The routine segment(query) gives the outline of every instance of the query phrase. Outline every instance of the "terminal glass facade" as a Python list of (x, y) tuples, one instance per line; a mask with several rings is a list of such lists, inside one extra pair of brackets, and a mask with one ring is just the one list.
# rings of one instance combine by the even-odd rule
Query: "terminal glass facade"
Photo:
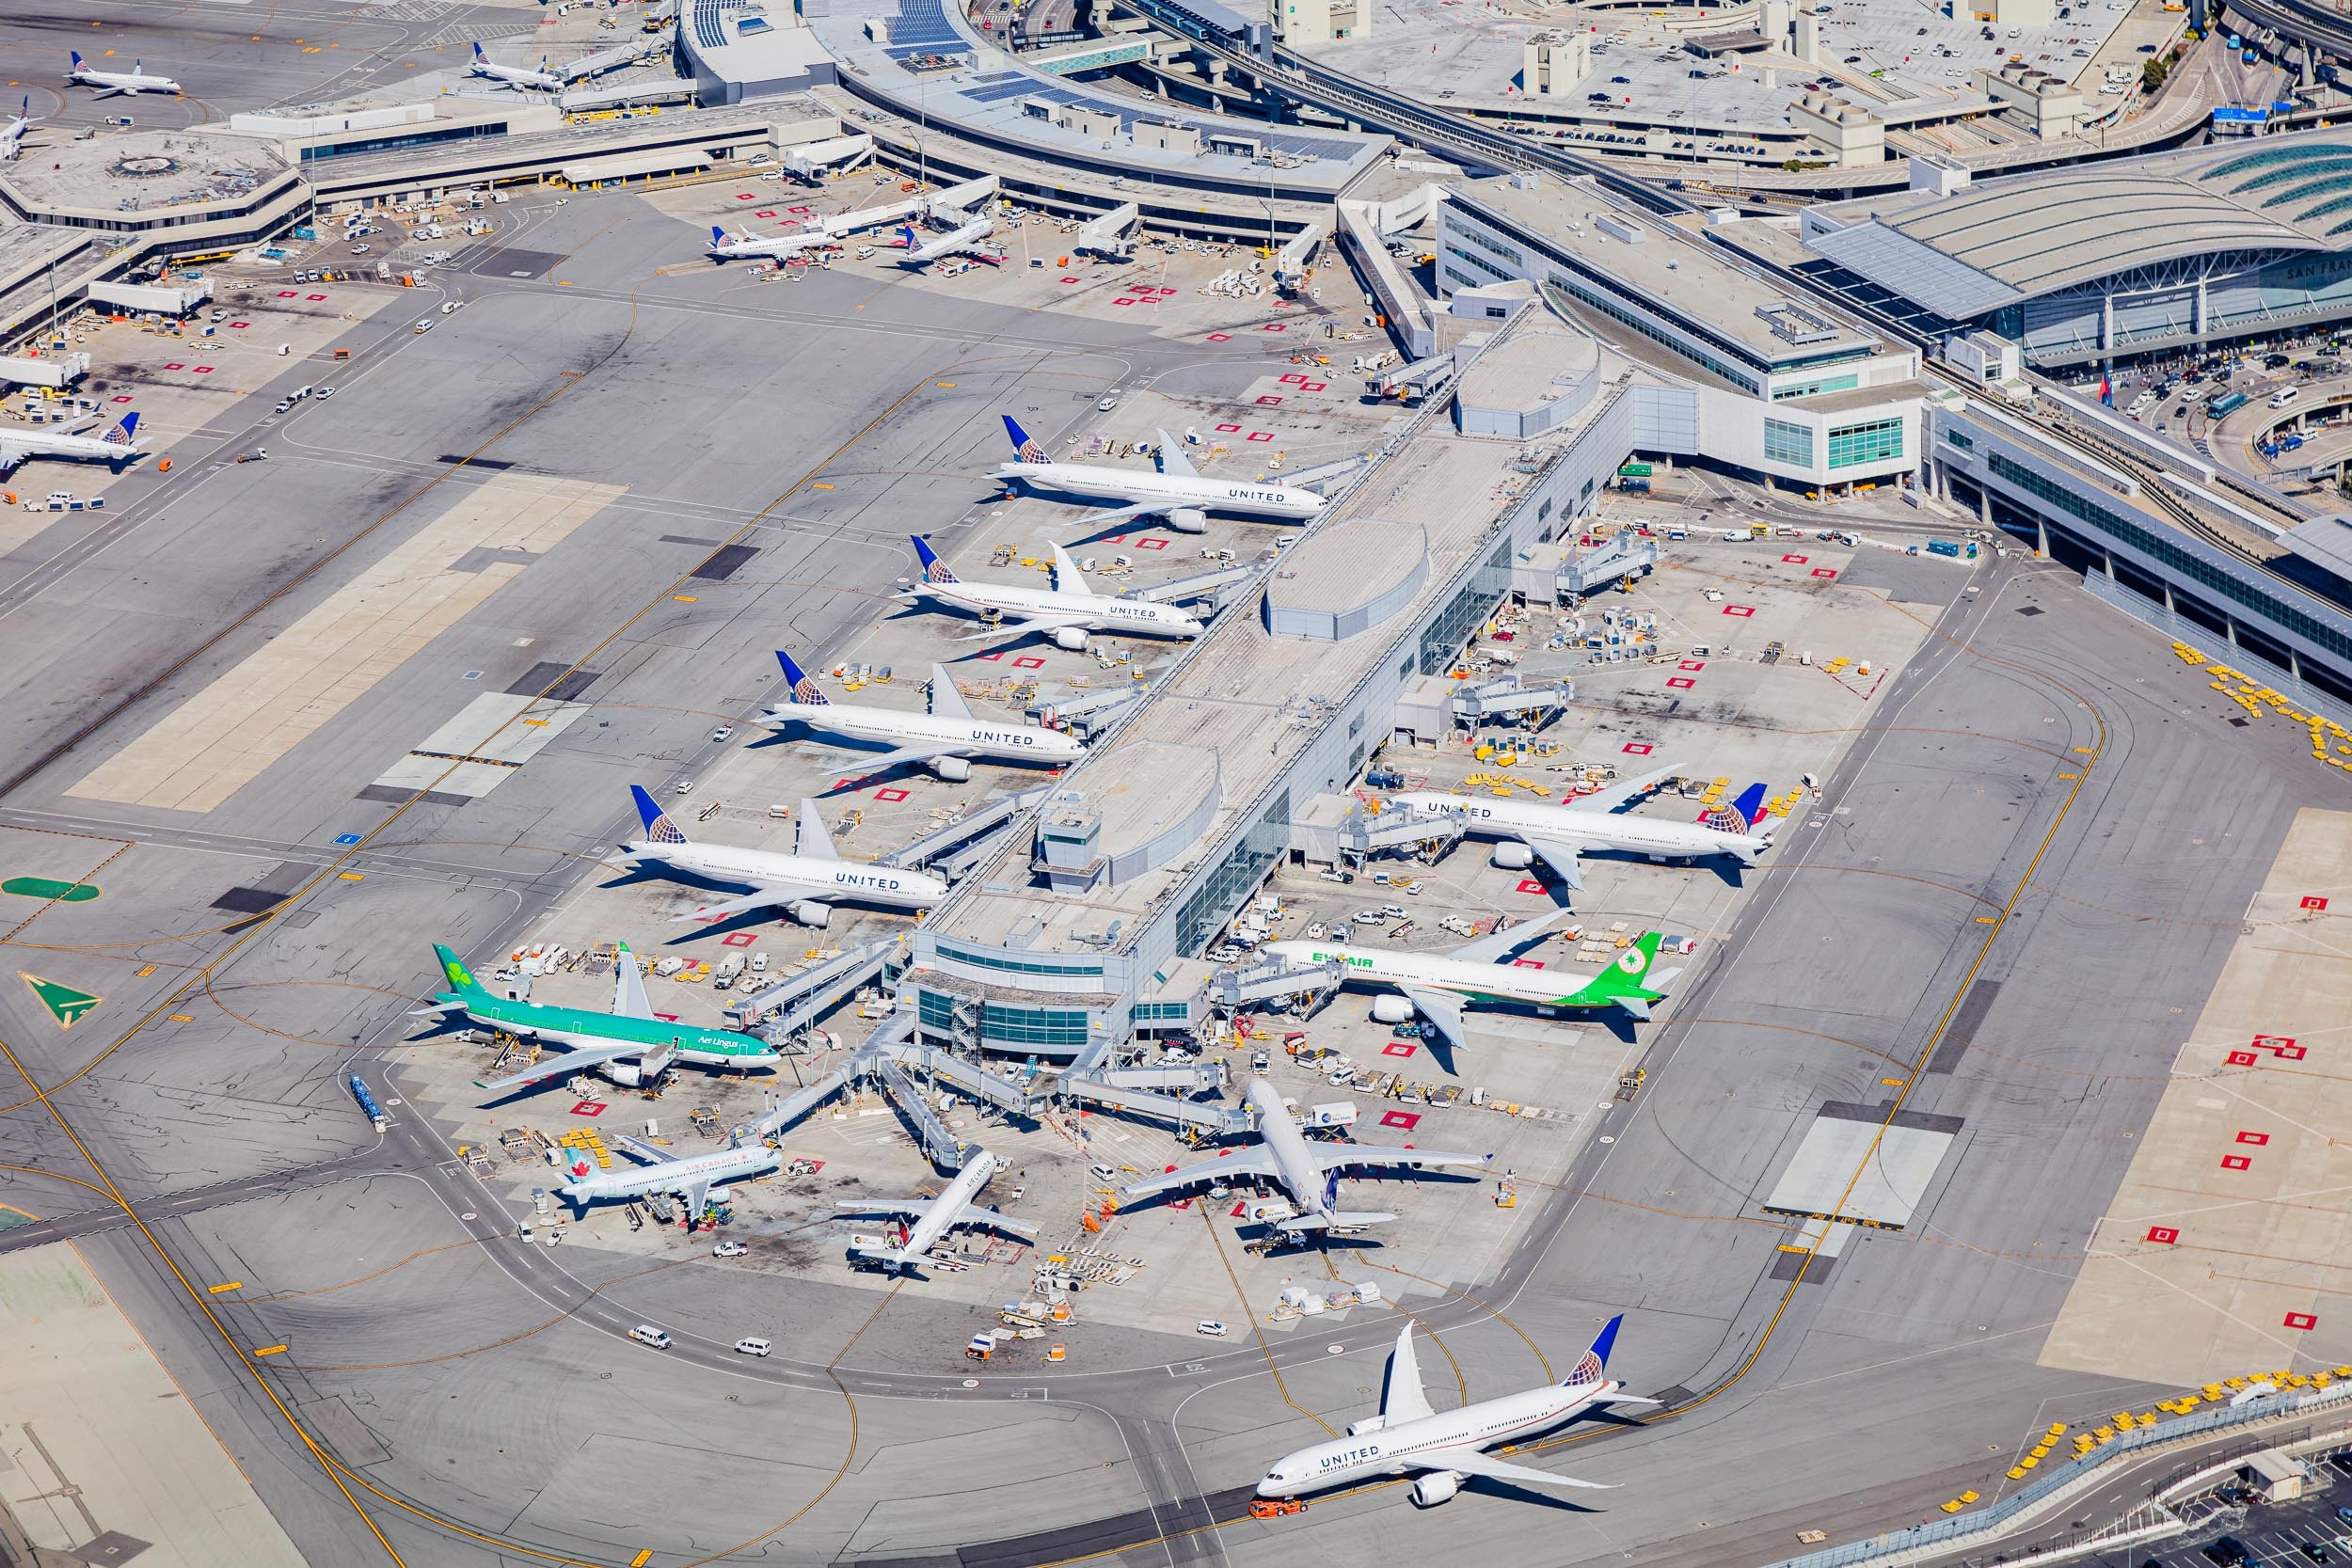
[(1455, 655), (1510, 589), (1511, 545), (1507, 539), (1495, 548), (1485, 566), (1474, 571), (1451, 601), (1430, 621), (1419, 639), (1419, 673), (1434, 676), (1452, 668)]
[(1184, 898), (1177, 912), (1176, 943), (1178, 952), (1196, 957), (1205, 950), (1243, 898), (1248, 897), (1286, 850), (1289, 835), (1290, 790), (1286, 787), (1276, 792), (1259, 819), (1245, 832), (1218, 865)]
[(1770, 418), (1764, 420), (1764, 451), (1768, 459), (1809, 469), (1815, 462), (1813, 430), (1807, 425)]
[(1828, 439), (1828, 467), (1832, 469), (1899, 459), (1904, 455), (1903, 421), (1899, 417), (1831, 429)]
[(999, 950), (962, 944), (944, 938), (937, 942), (936, 951), (941, 960), (1008, 974), (1082, 978), (1101, 980), (1106, 974), (1103, 962), (1052, 954), (1016, 958)]

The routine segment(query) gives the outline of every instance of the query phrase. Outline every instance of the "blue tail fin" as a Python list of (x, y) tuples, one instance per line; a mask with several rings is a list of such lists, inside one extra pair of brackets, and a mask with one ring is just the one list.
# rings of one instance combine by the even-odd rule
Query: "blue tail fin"
[(682, 845), (688, 842), (686, 835), (670, 818), (655, 800), (641, 786), (632, 784), (630, 787), (647, 843)]
[(75, 51), (70, 51), (72, 68), (78, 71), (84, 66), (83, 57)]
[(803, 705), (828, 705), (828, 701), (813, 678), (800, 669), (787, 653), (776, 649), (776, 655), (783, 672), (790, 685), (791, 702)]
[(1586, 1353), (1564, 1382), (1563, 1386), (1581, 1386), (1603, 1382), (1607, 1361), (1623, 1320), (1623, 1314), (1617, 1314), (1606, 1323)]
[(902, 226), (901, 234), (905, 248), (911, 254), (920, 247), (915, 231), (911, 226)]
[(948, 567), (940, 560), (925, 539), (918, 535), (911, 536), (923, 567), (923, 580), (932, 584), (951, 584), (959, 580)]
[(1340, 1172), (1335, 1168), (1328, 1175), (1324, 1196), (1326, 1210), (1336, 1210), (1338, 1201), (1340, 1180)]
[(1751, 784), (1735, 800), (1732, 809), (1739, 815), (1745, 828), (1752, 828), (1762, 820), (1766, 785), (1761, 781)]
[(723, 245), (726, 242), (725, 232), (722, 227), (714, 225), (711, 229), (712, 245), (717, 246)]
[(1025, 432), (1015, 420), (1009, 415), (1001, 417), (1008, 435), (1014, 448), (1016, 460), (1025, 464), (1044, 464), (1050, 461), (1041, 446)]
[(107, 444), (124, 446), (132, 445), (141, 415), (135, 411), (126, 414), (115, 429), (103, 437)]
[(474, 60), (478, 63), (486, 63), (486, 58), (482, 44), (477, 40), (472, 45), (472, 54)]

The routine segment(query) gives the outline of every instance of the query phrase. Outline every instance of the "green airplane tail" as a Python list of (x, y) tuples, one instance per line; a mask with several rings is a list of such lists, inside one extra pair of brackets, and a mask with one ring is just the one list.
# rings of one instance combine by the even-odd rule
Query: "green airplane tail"
[(450, 985), (461, 995), (482, 994), (485, 990), (473, 976), (468, 967), (453, 951), (443, 945), (436, 944), (435, 951), (443, 973)]
[(1649, 978), (1663, 937), (1658, 931), (1645, 932), (1633, 944), (1618, 956), (1613, 962), (1592, 978), (1578, 999), (1591, 1005), (1604, 1004), (1624, 997), (1651, 998), (1658, 994), (1650, 989)]

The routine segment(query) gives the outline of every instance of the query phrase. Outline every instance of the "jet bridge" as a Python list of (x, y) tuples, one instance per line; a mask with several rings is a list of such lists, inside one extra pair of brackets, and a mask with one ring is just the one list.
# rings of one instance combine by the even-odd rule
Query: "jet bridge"
[[(1255, 562), (1220, 567), (1135, 591), (1131, 596), (1153, 602), (1176, 604), (1205, 599), (1214, 611), (1219, 611), (1258, 574)], [(1285, 479), (1283, 483), (1296, 487), (1296, 477)]]
[(812, 1112), (819, 1104), (878, 1070), (890, 1046), (911, 1037), (914, 1026), (913, 1014), (898, 1014), (883, 1023), (834, 1070), (802, 1086), (773, 1105), (751, 1125), (755, 1137), (773, 1137)]
[(723, 1012), (730, 1027), (748, 1030), (767, 1016), (785, 1010), (769, 1032), (769, 1038), (790, 1038), (851, 991), (876, 978), (891, 951), (900, 945), (898, 938), (882, 938), (864, 944), (727, 1005)]
[(927, 1102), (921, 1090), (896, 1061), (884, 1053), (872, 1069), (893, 1103), (908, 1120), (930, 1159), (940, 1169), (949, 1171), (961, 1170), (964, 1157), (964, 1148)]
[(1115, 1069), (1099, 1069), (1088, 1076), (1093, 1081), (1120, 1087), (1151, 1089), (1161, 1092), (1174, 1092), (1185, 1096), (1221, 1091), (1226, 1084), (1225, 1063), (1216, 1057), (1184, 1062), (1167, 1062)]
[(1320, 246), (1331, 237), (1332, 227), (1328, 219), (1319, 219), (1309, 223), (1281, 247), (1275, 260), (1273, 280), (1278, 290), (1295, 296), (1305, 285), (1311, 262)]
[(611, 48), (594, 53), (558, 69), (566, 83), (584, 80), (635, 62), (651, 55), (666, 53), (671, 49), (675, 36), (675, 27), (665, 27), (660, 34), (635, 38)]
[(1056, 1092), (1059, 1097), (1185, 1127), (1196, 1128), (1216, 1135), (1231, 1135), (1248, 1130), (1248, 1117), (1243, 1110), (1212, 1101), (1193, 1101), (1142, 1088), (1104, 1081), (1099, 1074), (1077, 1078), (1066, 1073), (1057, 1083)]
[(1139, 222), (1140, 212), (1138, 203), (1130, 200), (1089, 221), (1077, 234), (1073, 247), (1076, 252), (1095, 255), (1105, 261), (1124, 261), (1132, 260), (1136, 243), (1130, 235)]
[(799, 180), (814, 184), (824, 171), (839, 166), (846, 172), (853, 169), (873, 153), (874, 142), (870, 135), (858, 134), (830, 138), (786, 149), (783, 157), (785, 170)]
[(963, 214), (971, 207), (996, 195), (1000, 186), (997, 176), (989, 175), (945, 189), (930, 196), (916, 196), (822, 220), (826, 231), (837, 237), (902, 221), (918, 214), (934, 217)]
[(1022, 813), (1041, 804), (1056, 786), (1043, 784), (988, 801), (961, 817), (897, 849), (877, 857), (874, 863), (903, 869), (922, 869), (948, 858), (951, 853), (1002, 828)]
[(1248, 971), (1222, 970), (1216, 977), (1217, 1002), (1229, 1012), (1237, 1012), (1251, 1005), (1277, 999), (1305, 996), (1310, 999), (1306, 1011), (1310, 1012), (1339, 989), (1345, 966), (1338, 962), (1293, 967), (1272, 959)]
[(1458, 843), (1466, 832), (1466, 818), (1460, 812), (1449, 812), (1436, 817), (1393, 811), (1368, 816), (1358, 815), (1338, 829), (1339, 848), (1357, 867), (1383, 853), (1423, 854), (1433, 862)]
[(976, 1100), (985, 1101), (1013, 1115), (1035, 1120), (1036, 1113), (1034, 1099), (1025, 1086), (991, 1073), (947, 1051), (909, 1041), (886, 1046), (886, 1053), (904, 1067), (918, 1069), (936, 1079), (945, 1080)]
[(1574, 683), (1565, 680), (1532, 687), (1524, 685), (1517, 674), (1509, 674), (1496, 679), (1457, 688), (1451, 697), (1455, 719), (1472, 725), (1517, 714), (1532, 727), (1539, 727), (1573, 701)]
[(1460, 368), (1454, 355), (1449, 351), (1370, 377), (1367, 382), (1367, 394), (1379, 399), (1396, 398), (1408, 403), (1424, 403), (1445, 392), (1458, 376)]
[(1556, 591), (1561, 596), (1585, 595), (1618, 583), (1629, 577), (1643, 577), (1654, 570), (1660, 558), (1658, 542), (1627, 530), (1592, 549), (1570, 550), (1556, 578)]
[(1034, 703), (1025, 711), (1032, 721), (1044, 724), (1048, 715), (1070, 725), (1084, 740), (1115, 721), (1148, 696), (1149, 683), (1131, 680), (1127, 686), (1075, 696)]

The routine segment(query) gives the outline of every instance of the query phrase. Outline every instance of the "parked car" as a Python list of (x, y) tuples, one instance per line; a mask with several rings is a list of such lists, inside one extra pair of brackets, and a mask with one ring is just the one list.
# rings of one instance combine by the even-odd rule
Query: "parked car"
[(737, 1341), (733, 1347), (738, 1354), (764, 1357), (771, 1354), (771, 1342), (766, 1338), (748, 1337)]

